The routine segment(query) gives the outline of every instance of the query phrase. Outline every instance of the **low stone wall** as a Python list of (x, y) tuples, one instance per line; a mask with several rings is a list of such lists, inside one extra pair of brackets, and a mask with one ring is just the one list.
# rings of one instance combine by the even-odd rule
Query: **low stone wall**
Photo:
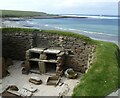
[(65, 49), (66, 55), (65, 59), (66, 61), (64, 66), (67, 67), (73, 68), (74, 70), (82, 72), (85, 72), (91, 62), (92, 57), (93, 57), (92, 55), (95, 49), (95, 46), (90, 44), (79, 38), (66, 36), (62, 36), (54, 34), (49, 34), (42, 32), (39, 31), (38, 33), (19, 33), (4, 33), (3, 31), (3, 56), (6, 57), (13, 58), (11, 59), (24, 60), (25, 58), (25, 54), (26, 50), (27, 50), (33, 47), (38, 47), (42, 48), (47, 47), (45, 48), (54, 47), (59, 47)]

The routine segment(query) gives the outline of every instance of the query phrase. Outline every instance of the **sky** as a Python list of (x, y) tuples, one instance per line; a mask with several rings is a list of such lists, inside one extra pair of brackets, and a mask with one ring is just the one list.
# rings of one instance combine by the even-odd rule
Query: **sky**
[(107, 15), (117, 15), (118, 13), (118, 4), (119, 0), (0, 0), (0, 9), (3, 10), (3, 9), (10, 10), (16, 10), (33, 11), (44, 12), (52, 14), (95, 14), (104, 15), (102, 14)]

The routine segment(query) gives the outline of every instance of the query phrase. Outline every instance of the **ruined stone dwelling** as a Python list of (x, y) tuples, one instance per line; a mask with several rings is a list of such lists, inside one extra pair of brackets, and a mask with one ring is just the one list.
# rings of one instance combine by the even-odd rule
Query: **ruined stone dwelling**
[[(49, 65), (48, 60), (51, 58), (56, 60), (59, 59), (60, 55), (59, 53), (62, 53), (64, 63), (61, 64), (63, 69), (63, 70), (67, 68), (72, 68), (76, 71), (80, 72), (85, 73), (92, 61), (93, 55), (94, 49), (95, 51), (95, 46), (84, 40), (76, 37), (69, 36), (65, 36), (54, 34), (48, 33), (44, 33), (44, 31), (32, 31), (27, 32), (27, 30), (25, 31), (20, 30), (22, 31), (13, 30), (12, 32), (6, 31), (8, 30), (3, 30), (2, 35), (2, 56), (5, 58), (10, 58), (14, 60), (19, 60), (26, 61), (23, 63), (26, 63), (27, 60), (30, 60), (30, 58), (26, 57), (28, 55), (36, 56), (35, 59), (36, 57), (40, 58), (41, 62), (37, 62), (38, 66), (45, 65), (49, 66), (48, 68), (52, 67), (53, 68), (56, 70), (59, 66), (57, 65), (60, 65), (54, 62), (52, 65), (54, 66), (50, 66)], [(50, 55), (49, 50), (48, 52), (44, 52), (48, 50), (48, 49), (58, 49), (59, 52), (52, 55)], [(41, 68), (43, 69), (40, 69), (42, 73), (46, 73), (45, 67)], [(35, 53), (34, 54), (34, 49), (39, 49), (39, 54)], [(44, 58), (47, 54), (48, 58), (46, 59)], [(29, 71), (30, 64), (28, 67), (26, 67)], [(24, 68), (23, 69), (23, 73), (26, 72)], [(33, 61), (32, 58), (31, 59), (31, 61)], [(34, 62), (30, 62), (28, 63), (32, 63)], [(2, 66), (5, 67), (5, 65)], [(46, 60), (48, 61), (45, 61)]]
[(44, 74), (48, 72), (50, 72), (50, 70), (54, 71), (54, 74), (55, 72), (57, 76), (62, 74), (63, 73), (63, 69), (65, 60), (65, 52), (63, 50), (59, 49), (42, 48), (41, 48), (32, 48), (26, 51), (26, 53), (25, 60), (23, 64), (22, 65), (22, 73), (24, 74), (28, 74), (30, 72), (39, 73), (39, 74), (43, 73)]

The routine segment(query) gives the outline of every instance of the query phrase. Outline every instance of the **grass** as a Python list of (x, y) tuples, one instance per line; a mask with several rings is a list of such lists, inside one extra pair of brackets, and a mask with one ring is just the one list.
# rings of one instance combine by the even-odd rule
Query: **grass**
[(24, 28), (2, 28), (2, 32), (7, 33), (13, 33), (20, 32), (31, 33), (36, 32), (41, 33), (48, 34), (52, 35), (51, 34), (55, 35), (66, 36), (80, 38), (80, 39), (88, 42), (92, 44), (96, 42), (95, 41), (86, 36), (79, 34), (71, 32), (62, 31), (52, 30), (40, 30), (36, 29)]
[(97, 40), (97, 45), (96, 50), (95, 59), (93, 63), (87, 73), (85, 74), (84, 75), (80, 81), (80, 83), (74, 90), (73, 97), (74, 98), (74, 96), (106, 96), (112, 92), (113, 91), (117, 90), (118, 86), (119, 84), (120, 86), (120, 79), (117, 77), (120, 75), (119, 70), (120, 72), (120, 53), (118, 47), (118, 46), (114, 45), (116, 44), (106, 42), (98, 41)]
[(71, 37), (80, 38), (82, 40), (86, 41), (90, 43), (95, 43), (95, 41), (86, 36), (76, 33), (64, 31), (52, 30), (42, 30), (41, 33), (54, 34), (62, 36), (66, 36)]
[(40, 16), (45, 16), (43, 17), (48, 16), (53, 16), (55, 15), (45, 13), (43, 12), (39, 12), (27, 11), (23, 11), (9, 10), (2, 10), (2, 17), (27, 17)]
[(120, 84), (120, 79), (117, 77), (120, 76), (120, 52), (118, 46), (113, 43), (100, 41), (95, 41), (86, 36), (70, 32), (59, 31), (53, 30), (41, 30), (31, 29), (13, 28), (3, 28), (2, 31), (8, 33), (13, 32), (23, 32), (30, 33), (37, 32), (39, 33), (54, 34), (62, 36), (66, 36), (79, 38), (87, 42), (94, 44), (96, 44), (96, 47), (95, 58), (90, 68), (87, 73), (83, 75), (80, 81), (80, 83), (74, 90), (73, 97), (76, 96), (106, 96), (117, 89)]
[(0, 28), (1, 29), (2, 29), (2, 32), (5, 33), (18, 33), (22, 32), (23, 34), (23, 32), (28, 33), (39, 32), (39, 30), (35, 29), (24, 28)]

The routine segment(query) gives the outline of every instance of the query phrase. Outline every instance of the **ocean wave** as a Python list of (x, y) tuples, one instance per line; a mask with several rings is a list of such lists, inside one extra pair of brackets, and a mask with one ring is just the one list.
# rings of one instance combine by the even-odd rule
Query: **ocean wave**
[(61, 30), (70, 31), (82, 33), (83, 35), (83, 33), (92, 34), (102, 35), (111, 36), (115, 36), (117, 35), (111, 34), (107, 34), (103, 32), (95, 32), (83, 30), (81, 30), (70, 28), (64, 28), (57, 26), (53, 26), (51, 27), (59, 30)]
[(50, 25), (46, 24), (45, 24), (46, 27)]
[(103, 19), (118, 19), (118, 17), (116, 16), (105, 16), (99, 15), (101, 16), (95, 16), (83, 15), (61, 15), (64, 16), (72, 17), (81, 18), (83, 17), (90, 18)]
[(82, 30), (82, 32), (93, 34), (105, 35), (114, 36), (116, 35), (113, 34), (108, 34), (101, 32), (94, 32)]
[(20, 24), (20, 22), (15, 22), (18, 24)]
[(28, 20), (28, 21), (25, 22), (32, 25), (33, 23), (33, 25), (37, 23), (33, 22), (32, 22)]
[(100, 16), (88, 16), (86, 17), (90, 18), (103, 19), (118, 19), (118, 17), (112, 17)]

